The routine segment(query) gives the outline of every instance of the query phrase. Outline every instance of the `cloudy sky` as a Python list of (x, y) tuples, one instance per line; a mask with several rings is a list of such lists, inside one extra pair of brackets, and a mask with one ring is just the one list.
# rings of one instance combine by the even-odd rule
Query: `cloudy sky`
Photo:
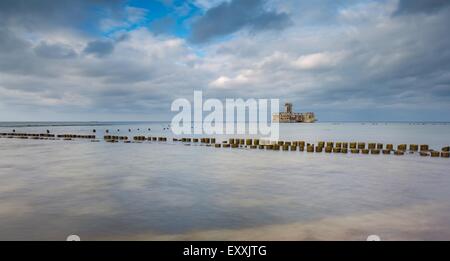
[(171, 120), (170, 103), (177, 98), (192, 98), (193, 90), (203, 90), (206, 97), (222, 98), (277, 98), (293, 102), (296, 111), (315, 111), (319, 120), (417, 120), (450, 121), (450, 4), (449, 0), (289, 0), (188, 0), (135, 1), (107, 0), (1, 0), (0, 5), (0, 121), (31, 120)]

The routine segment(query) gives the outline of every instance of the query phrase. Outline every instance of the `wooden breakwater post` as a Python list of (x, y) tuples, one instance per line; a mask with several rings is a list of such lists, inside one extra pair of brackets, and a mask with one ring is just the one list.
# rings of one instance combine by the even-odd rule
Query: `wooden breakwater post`
[(359, 154), (360, 150), (355, 148), (356, 149), (351, 149), (351, 153), (354, 154)]
[(333, 153), (341, 153), (342, 148), (340, 147), (336, 147), (332, 149), (333, 151)]
[(134, 136), (133, 139), (135, 141), (144, 141), (149, 140), (144, 136)]
[(421, 144), (423, 145), (420, 145), (420, 151), (429, 151), (429, 146), (425, 144)]
[(404, 151), (400, 150), (396, 150), (395, 152), (394, 150), (394, 155), (395, 155), (399, 156), (404, 155)]
[(439, 157), (440, 156), (440, 152), (438, 151), (431, 151), (430, 154), (431, 157)]
[(440, 150), (442, 150), (441, 153), (441, 157), (445, 158), (449, 158), (450, 154), (450, 146), (445, 146), (447, 147), (444, 147)]
[(305, 147), (305, 142), (303, 141), (298, 141), (299, 152), (300, 151), (304, 151)]
[(431, 155), (427, 152), (425, 151), (421, 151), (420, 150), (419, 155), (425, 157), (429, 156)]
[(315, 152), (318, 153), (322, 153), (323, 149), (323, 146), (317, 145), (315, 148)]
[(380, 154), (380, 150), (378, 149), (372, 149), (371, 152), (371, 154), (376, 155)]
[(419, 147), (417, 144), (410, 144), (409, 148), (411, 152), (412, 151), (416, 151), (414, 152), (418, 151)]
[(115, 143), (119, 141), (120, 140), (128, 140), (128, 137), (126, 137), (126, 138), (122, 136), (110, 135), (105, 135), (104, 138), (105, 141), (108, 142)]
[(397, 146), (397, 150), (399, 151), (403, 151), (403, 152), (407, 150), (407, 144), (400, 144)]

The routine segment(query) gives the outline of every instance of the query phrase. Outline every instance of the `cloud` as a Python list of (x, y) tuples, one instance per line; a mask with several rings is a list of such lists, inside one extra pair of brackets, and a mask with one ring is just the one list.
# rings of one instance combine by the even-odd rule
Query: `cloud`
[(214, 80), (215, 81), (210, 82), (209, 86), (219, 89), (224, 89), (241, 88), (248, 84), (255, 83), (257, 78), (257, 76), (253, 70), (246, 70), (239, 73), (239, 74), (232, 78), (225, 76), (221, 76)]
[(148, 19), (149, 10), (148, 9), (129, 6), (125, 6), (124, 10), (117, 12), (117, 11), (103, 17), (99, 22), (99, 28), (104, 32), (111, 33), (117, 31), (125, 30), (126, 31), (132, 28), (142, 24), (146, 24)]
[(341, 52), (332, 53), (326, 52), (319, 52), (321, 53), (316, 53), (304, 55), (301, 56), (293, 62), (293, 66), (297, 68), (306, 70), (328, 68), (336, 66), (341, 60), (345, 58), (345, 54)]
[(49, 0), (31, 1), (25, 0), (2, 0), (0, 3), (0, 25), (20, 27), (29, 30), (46, 30), (54, 28), (75, 28), (80, 29), (85, 28), (86, 24), (96, 25), (101, 18), (99, 11), (110, 14), (116, 14), (122, 12), (121, 7), (125, 1), (121, 0), (95, 0), (97, 1), (83, 0), (74, 1), (68, 0), (57, 0), (59, 1)]
[(438, 11), (449, 6), (450, 6), (450, 1), (446, 0), (400, 0), (398, 4), (398, 10), (394, 13), (398, 15), (405, 14), (426, 13), (430, 13)]
[[(16, 114), (19, 110), (25, 115), (34, 115), (38, 119), (44, 117), (38, 113), (44, 109), (71, 115), (78, 113), (92, 113), (93, 119), (102, 113), (115, 115), (132, 114), (132, 117), (142, 116), (162, 109), (173, 100), (174, 95), (189, 95), (189, 91), (181, 91), (188, 86), (196, 86), (199, 82), (200, 74), (194, 71), (190, 71), (190, 66), (195, 60), (195, 56), (180, 39), (169, 37), (157, 38), (145, 28), (131, 32), (114, 43), (114, 51), (105, 56), (104, 48), (88, 48), (88, 52), (94, 54), (97, 58), (93, 59), (88, 55), (81, 55), (76, 59), (49, 59), (49, 55), (53, 58), (60, 58), (61, 52), (55, 52), (55, 47), (69, 47), (59, 43), (45, 42), (42, 38), (34, 45), (30, 43), (14, 52), (0, 53), (0, 90), (6, 95), (0, 96), (0, 106), (8, 106), (13, 107)], [(78, 36), (74, 41), (74, 45), (79, 42), (85, 42), (87, 46), (96, 47), (88, 38)], [(83, 52), (84, 46), (73, 48)], [(2, 118), (11, 116), (1, 114)]]
[[(450, 38), (447, 33), (450, 22), (450, 10), (446, 7), (437, 12), (423, 12), (419, 15), (394, 15), (399, 1), (345, 1), (345, 5), (337, 5), (332, 1), (289, 1), (269, 0), (246, 2), (247, 6), (238, 1), (218, 3), (206, 10), (197, 22), (210, 15), (214, 8), (228, 9), (223, 13), (228, 20), (209, 21), (220, 29), (220, 34), (213, 33), (202, 38), (208, 45), (193, 44), (189, 39), (167, 33), (170, 29), (162, 25), (158, 34), (146, 24), (109, 34), (104, 32), (96, 33), (92, 24), (99, 23), (105, 16), (90, 18), (88, 30), (64, 18), (65, 12), (76, 12), (62, 7), (57, 8), (61, 15), (45, 21), (40, 21), (45, 16), (43, 12), (22, 7), (4, 16), (0, 16), (0, 93), (0, 120), (7, 120), (165, 120), (170, 119), (170, 105), (174, 98), (192, 98), (192, 90), (203, 90), (207, 97), (222, 98), (277, 98), (292, 101), (299, 111), (315, 111), (321, 120), (431, 120), (450, 120), (449, 115), (441, 112), (450, 110)], [(266, 14), (287, 14), (293, 25), (280, 30), (265, 30), (271, 26), (260, 20)], [(125, 4), (117, 12), (106, 4), (102, 10), (111, 10), (107, 17), (119, 22), (128, 22), (117, 17), (128, 17)], [(242, 13), (246, 18), (239, 18), (237, 24), (229, 19), (228, 7), (238, 5), (243, 9), (232, 15), (233, 19)], [(35, 21), (36, 25), (27, 26), (29, 19)], [(218, 38), (232, 33), (233, 37)]]
[(225, 1), (223, 0), (192, 0), (193, 4), (199, 7), (199, 8), (206, 9), (206, 10), (216, 6)]
[(106, 40), (96, 40), (88, 43), (84, 50), (84, 53), (88, 54), (92, 54), (98, 57), (103, 57), (112, 53), (114, 49), (114, 44), (112, 41)]
[[(341, 21), (339, 17), (334, 24), (309, 27), (291, 27), (280, 35), (261, 35), (251, 38), (237, 37), (210, 48), (218, 56), (210, 59), (210, 66), (220, 71), (210, 85), (212, 89), (231, 90), (239, 97), (256, 97), (260, 95), (290, 100), (309, 110), (315, 110), (321, 114), (321, 119), (333, 119), (332, 115), (336, 116), (330, 108), (341, 110), (353, 108), (338, 117), (350, 119), (409, 119), (414, 118), (418, 107), (422, 108), (421, 117), (427, 113), (432, 120), (440, 117), (430, 112), (438, 108), (449, 108), (450, 101), (445, 94), (449, 93), (450, 87), (449, 75), (450, 67), (450, 54), (445, 47), (450, 41), (445, 32), (450, 19), (449, 10), (428, 16), (415, 17), (415, 24), (407, 17), (392, 17), (392, 13), (395, 9), (394, 0), (386, 3), (379, 3), (374, 7), (373, 3), (350, 6), (351, 10), (338, 9), (335, 16), (351, 12), (356, 19), (346, 19)], [(235, 89), (238, 72), (248, 69), (255, 70), (257, 82), (249, 81)], [(364, 23), (359, 22), (361, 17), (367, 17)], [(368, 112), (378, 110), (380, 114), (374, 113)]]
[(7, 28), (2, 28), (0, 25), (0, 53), (9, 53), (14, 51), (23, 50), (23, 49), (28, 47), (29, 43), (19, 37), (13, 32)]
[(39, 45), (34, 48), (34, 52), (39, 56), (44, 58), (57, 59), (62, 59), (73, 58), (77, 56), (77, 53), (69, 46), (64, 44), (56, 43), (48, 43), (44, 41), (42, 41)]
[(290, 25), (290, 19), (287, 13), (282, 13), (264, 9), (265, 0), (233, 0), (229, 2), (224, 2), (219, 5), (207, 10), (205, 14), (193, 23), (191, 40), (196, 43), (201, 43), (206, 42), (217, 37), (224, 36), (234, 33), (242, 29), (247, 28), (254, 32), (266, 30), (281, 30)]
[(152, 22), (150, 25), (150, 30), (156, 34), (170, 34), (175, 26), (176, 24), (176, 19), (175, 19), (172, 17), (166, 17), (162, 18)]
[(129, 6), (128, 6), (125, 8), (128, 20), (132, 23), (138, 23), (144, 20), (146, 20), (146, 18), (149, 12), (148, 10), (144, 8), (140, 8)]

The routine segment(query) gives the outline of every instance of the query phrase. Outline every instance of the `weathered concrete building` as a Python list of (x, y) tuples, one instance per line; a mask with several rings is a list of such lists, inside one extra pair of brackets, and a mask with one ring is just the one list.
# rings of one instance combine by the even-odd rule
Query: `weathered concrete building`
[(285, 112), (282, 112), (278, 114), (273, 114), (272, 121), (276, 122), (285, 123), (293, 123), (297, 122), (312, 123), (316, 121), (316, 120), (315, 116), (313, 112), (298, 113), (294, 113), (292, 109), (292, 103), (285, 103)]

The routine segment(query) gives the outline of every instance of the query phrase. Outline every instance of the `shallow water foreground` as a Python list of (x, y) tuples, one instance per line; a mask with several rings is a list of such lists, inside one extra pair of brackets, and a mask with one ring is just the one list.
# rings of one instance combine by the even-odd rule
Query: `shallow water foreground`
[(57, 141), (0, 139), (0, 240), (64, 240), (69, 234), (78, 234), (83, 240), (120, 239), (143, 240), (321, 240), (365, 240), (369, 234), (377, 234), (384, 240), (450, 240), (450, 160), (443, 158), (423, 158), (416, 155), (395, 156), (391, 155), (312, 154), (303, 152), (227, 149), (202, 146), (155, 143), (130, 144), (92, 143), (88, 141)]

